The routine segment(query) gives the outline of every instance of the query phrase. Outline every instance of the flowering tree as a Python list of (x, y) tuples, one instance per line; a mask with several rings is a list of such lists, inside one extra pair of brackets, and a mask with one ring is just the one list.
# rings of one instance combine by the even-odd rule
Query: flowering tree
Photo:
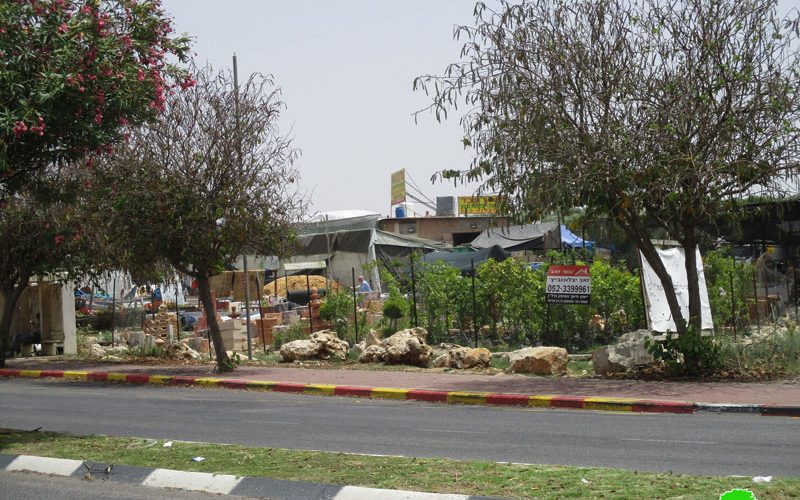
[(0, 154), (0, 198), (23, 186), (30, 172), (106, 151), (121, 138), (121, 125), (141, 123), (156, 116), (163, 108), (167, 92), (176, 85), (191, 85), (192, 80), (188, 73), (168, 60), (171, 55), (183, 62), (187, 57), (188, 39), (184, 36), (173, 36), (170, 20), (160, 7), (158, 0), (4, 0), (0, 5)]
[[(197, 85), (167, 97), (165, 114), (156, 123), (133, 131), (129, 142), (116, 151), (94, 187), (92, 194), (116, 232), (127, 235), (117, 252), (128, 269), (140, 269), (164, 259), (178, 271), (196, 279), (216, 354), (218, 370), (224, 371), (232, 369), (220, 333), (210, 287), (210, 277), (230, 267), (241, 255), (283, 255), (291, 249), (294, 226), (302, 217), (307, 202), (298, 192), (299, 173), (292, 166), (297, 153), (289, 138), (280, 135), (276, 125), (283, 105), (278, 91), (267, 78), (255, 75), (244, 84), (237, 103), (230, 74), (216, 74), (209, 68), (198, 72)], [(240, 116), (238, 126), (234, 110), (238, 107)]]

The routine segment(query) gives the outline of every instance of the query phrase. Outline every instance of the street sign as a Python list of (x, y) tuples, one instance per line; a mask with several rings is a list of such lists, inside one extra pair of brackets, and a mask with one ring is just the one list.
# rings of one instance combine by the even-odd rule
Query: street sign
[(585, 265), (553, 265), (548, 268), (546, 283), (546, 297), (547, 303), (554, 304), (589, 304), (591, 295), (591, 280), (589, 267)]

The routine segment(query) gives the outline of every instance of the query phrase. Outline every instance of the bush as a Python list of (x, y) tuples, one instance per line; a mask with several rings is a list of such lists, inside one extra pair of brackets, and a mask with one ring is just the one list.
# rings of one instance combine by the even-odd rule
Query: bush
[(707, 253), (704, 262), (704, 269), (714, 327), (717, 331), (724, 325), (742, 327), (748, 323), (749, 316), (746, 300), (747, 293), (752, 287), (753, 267), (749, 264), (736, 265), (730, 256), (730, 250), (727, 246)]
[(327, 294), (325, 300), (320, 306), (320, 316), (322, 320), (330, 323), (340, 338), (344, 339), (349, 331), (350, 322), (354, 309), (354, 302), (351, 290), (334, 290)]

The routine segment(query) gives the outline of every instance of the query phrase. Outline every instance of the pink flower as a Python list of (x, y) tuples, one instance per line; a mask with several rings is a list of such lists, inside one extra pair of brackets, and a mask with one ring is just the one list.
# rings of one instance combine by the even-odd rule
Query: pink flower
[(14, 133), (16, 138), (18, 138), (28, 131), (28, 127), (25, 123), (21, 121), (17, 121), (14, 125), (12, 129)]
[(65, 237), (64, 236), (59, 234), (60, 235), (56, 235), (54, 239), (56, 245), (60, 245), (61, 244), (65, 241)]
[(125, 117), (119, 117), (118, 122), (120, 125), (124, 126), (129, 124), (129, 120)]
[(66, 23), (64, 22), (63, 22), (58, 26), (57, 31), (59, 34), (63, 34), (67, 32), (68, 31), (68, 27)]
[(185, 90), (196, 85), (196, 80), (190, 75), (188, 75), (180, 84), (181, 88)]
[(103, 119), (103, 115), (102, 111), (98, 110), (95, 114), (94, 119), (95, 123), (99, 125), (102, 124)]

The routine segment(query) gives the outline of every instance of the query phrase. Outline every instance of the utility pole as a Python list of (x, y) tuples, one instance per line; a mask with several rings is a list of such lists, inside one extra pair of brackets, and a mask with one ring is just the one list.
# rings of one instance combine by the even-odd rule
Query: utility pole
[[(246, 327), (248, 361), (253, 359), (252, 348), (252, 337), (250, 319), (249, 275), (246, 249), (243, 255), (244, 289)], [(235, 131), (236, 135), (238, 156), (237, 161), (241, 173), (242, 168), (242, 145), (240, 131), (239, 100), (238, 71), (236, 55), (234, 52), (233, 59), (233, 66), (235, 107), (234, 111), (235, 117)]]

